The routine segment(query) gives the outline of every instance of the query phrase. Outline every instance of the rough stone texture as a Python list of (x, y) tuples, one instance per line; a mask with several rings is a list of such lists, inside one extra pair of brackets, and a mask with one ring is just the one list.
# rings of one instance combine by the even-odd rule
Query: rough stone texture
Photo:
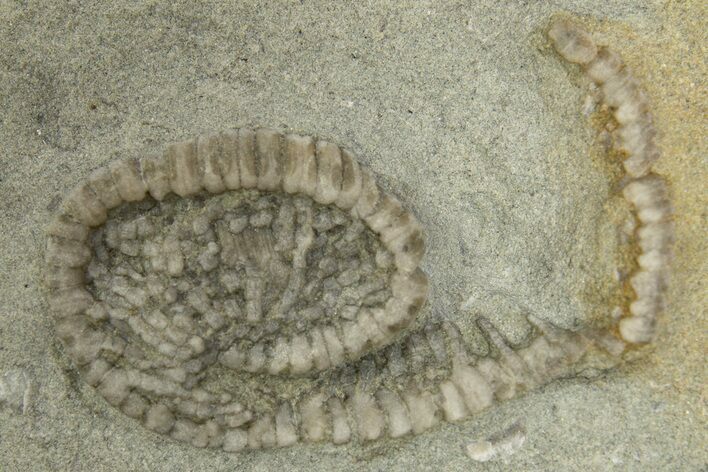
[[(213, 355), (227, 355), (226, 365), (240, 369), (254, 346), (262, 346), (270, 353), (279, 342), (291, 347), (295, 338), (305, 340), (314, 331), (356, 319), (362, 309), (383, 309), (392, 296), (388, 280), (392, 274), (391, 256), (373, 232), (335, 207), (318, 205), (308, 197), (250, 191), (189, 199), (171, 198), (161, 202), (148, 201), (113, 214), (105, 226), (92, 236), (93, 261), (88, 268), (88, 288), (98, 303), (93, 309), (107, 312), (105, 329), (117, 329), (128, 343), (158, 350), (158, 358), (150, 359), (150, 352), (144, 353), (141, 362), (164, 369), (166, 360), (161, 355), (171, 357), (169, 367), (174, 368), (199, 353), (188, 345), (199, 344)], [(286, 350), (285, 371), (291, 371)], [(305, 234), (304, 247), (300, 247), (300, 234)], [(266, 371), (271, 363), (268, 359), (260, 371)]]
[[(704, 150), (696, 138), (704, 131), (700, 90), (703, 36), (699, 4), (614, 2), (566, 2), (521, 6), (516, 2), (360, 6), (347, 11), (322, 3), (244, 5), (241, 9), (180, 3), (170, 6), (2, 4), (2, 98), (0, 193), (1, 288), (0, 371), (25, 366), (40, 383), (32, 414), (0, 413), (0, 455), (7, 470), (120, 469), (172, 470), (186, 464), (195, 469), (289, 469), (406, 470), (445, 463), (450, 471), (474, 468), (461, 448), (472, 438), (485, 437), (521, 416), (527, 428), (527, 444), (503, 467), (529, 470), (562, 469), (695, 470), (705, 465), (705, 421), (700, 394), (704, 384), (705, 308), (705, 224), (700, 215), (706, 203)], [(134, 422), (106, 405), (92, 390), (73, 381), (64, 353), (58, 348), (38, 285), (44, 225), (65, 193), (91, 170), (112, 160), (117, 149), (125, 157), (203, 132), (243, 125), (270, 125), (323, 136), (356, 151), (378, 173), (385, 186), (401, 196), (431, 232), (424, 266), (432, 281), (430, 315), (454, 318), (467, 338), (480, 337), (470, 315), (484, 314), (511, 339), (522, 340), (527, 329), (521, 314), (530, 313), (569, 326), (577, 319), (607, 316), (608, 302), (592, 293), (611, 293), (613, 262), (601, 255), (615, 244), (606, 212), (616, 201), (610, 170), (591, 150), (596, 133), (581, 112), (588, 86), (579, 73), (559, 61), (542, 35), (551, 14), (561, 8), (588, 16), (588, 30), (622, 54), (649, 91), (666, 159), (658, 168), (673, 183), (677, 220), (677, 253), (667, 323), (649, 360), (589, 383), (574, 381), (557, 384), (470, 420), (391, 446), (348, 447), (308, 446), (233, 457), (183, 446), (134, 427)]]

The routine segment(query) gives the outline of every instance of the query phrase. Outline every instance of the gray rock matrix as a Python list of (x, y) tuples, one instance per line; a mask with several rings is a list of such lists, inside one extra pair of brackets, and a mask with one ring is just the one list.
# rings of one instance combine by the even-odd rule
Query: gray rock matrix
[[(3, 76), (0, 243), (0, 467), (4, 470), (508, 470), (701, 470), (700, 335), (700, 199), (697, 114), (689, 113), (697, 98), (695, 14), (673, 2), (474, 2), (328, 4), (324, 2), (192, 3), (64, 3), (8, 2), (0, 4)], [(281, 143), (297, 135), (314, 146), (326, 142), (355, 158), (384, 194), (394, 197), (420, 222), (426, 250), (420, 264), (429, 287), (407, 324), (385, 333), (364, 317), (386, 308), (396, 267), (392, 252), (358, 214), (298, 190), (241, 188), (240, 164), (227, 168), (199, 159), (205, 145), (241, 133), (274, 134)], [(79, 268), (45, 261), (47, 243), (66, 243), (46, 233), (52, 219), (81, 223), (68, 213), (69, 191), (95, 179), (116, 188), (122, 163), (138, 161), (137, 176), (168, 174), (141, 201), (106, 194), (106, 221), (88, 228), (84, 244), (90, 260)], [(90, 342), (74, 342), (48, 301), (69, 288), (81, 288), (93, 299), (74, 325)], [(172, 191), (169, 155), (188, 144), (198, 161), (199, 191), (182, 196)], [(590, 64), (605, 58), (611, 59), (615, 98), (624, 98), (624, 116), (604, 96), (613, 89), (590, 76)], [(467, 386), (490, 386), (489, 406), (475, 406), (462, 381), (479, 372)], [(676, 256), (665, 310), (672, 223), (669, 195), (676, 210)], [(544, 342), (559, 353), (535, 367), (527, 350)], [(548, 21), (560, 9), (571, 11), (592, 33), (592, 39), (571, 23)], [(97, 381), (87, 376), (95, 347), (109, 369)], [(331, 328), (341, 345), (341, 362), (323, 334)], [(358, 326), (372, 330), (356, 357)], [(427, 427), (417, 412), (432, 412)], [(296, 238), (305, 256), (299, 267)], [(234, 414), (216, 410), (230, 403)]]

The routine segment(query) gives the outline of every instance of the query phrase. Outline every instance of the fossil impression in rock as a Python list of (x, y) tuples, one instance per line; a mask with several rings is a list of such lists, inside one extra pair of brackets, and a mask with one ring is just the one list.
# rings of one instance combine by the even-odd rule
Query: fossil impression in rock
[(660, 158), (660, 152), (655, 143), (656, 132), (646, 96), (629, 69), (618, 55), (606, 47), (597, 47), (588, 34), (569, 20), (562, 19), (554, 22), (548, 32), (557, 51), (568, 61), (581, 65), (585, 73), (601, 90), (604, 102), (611, 110), (619, 126), (617, 132), (620, 149), (625, 155), (623, 165), (626, 172), (623, 195), (633, 207), (639, 224), (636, 237), (640, 250), (636, 269), (629, 281), (635, 298), (629, 307), (629, 315), (620, 320), (619, 329), (622, 339), (632, 343), (646, 343), (651, 341), (655, 334), (657, 318), (664, 308), (664, 294), (666, 289), (673, 238), (672, 211), (666, 183), (662, 177), (652, 172), (652, 166)]
[(646, 101), (617, 55), (596, 47), (585, 33), (564, 20), (553, 24), (549, 34), (564, 58), (583, 64), (589, 76), (603, 85), (607, 103), (613, 107), (628, 158), (625, 163), (630, 180), (624, 194), (635, 205), (640, 223), (637, 239), (643, 252), (630, 283), (637, 294), (618, 330), (570, 332), (531, 316), (536, 331), (524, 346), (511, 346), (485, 318), (478, 321), (492, 348), (489, 357), (476, 357), (454, 323), (436, 320), (413, 323), (427, 296), (427, 278), (419, 267), (424, 251), (422, 227), (395, 197), (380, 189), (373, 175), (347, 151), (330, 142), (263, 129), (237, 129), (169, 145), (162, 155), (116, 162), (94, 172), (70, 194), (48, 229), (45, 276), (50, 308), (56, 320), (56, 332), (85, 381), (115, 407), (153, 431), (196, 446), (235, 451), (322, 441), (344, 444), (423, 433), (442, 421), (455, 422), (563, 375), (571, 375), (587, 354), (604, 349), (620, 357), (626, 344), (650, 341), (662, 302), (670, 237), (669, 208), (664, 181), (649, 170), (657, 155)]

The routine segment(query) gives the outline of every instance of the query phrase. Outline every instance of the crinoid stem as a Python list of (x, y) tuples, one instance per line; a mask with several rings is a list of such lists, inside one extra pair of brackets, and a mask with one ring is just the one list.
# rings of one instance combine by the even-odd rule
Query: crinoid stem
[(606, 47), (597, 47), (589, 34), (569, 19), (558, 19), (553, 22), (548, 33), (558, 53), (569, 62), (579, 64), (589, 79), (600, 87), (605, 104), (612, 109), (613, 115), (619, 126), (617, 132), (620, 150), (626, 154), (623, 164), (628, 181), (623, 192), (625, 198), (633, 206), (639, 225), (635, 235), (641, 252), (637, 260), (638, 268), (630, 277), (630, 284), (636, 299), (629, 305), (629, 315), (619, 320), (619, 333), (624, 340), (630, 343), (650, 343), (656, 334), (657, 319), (664, 309), (673, 236), (672, 209), (666, 179), (652, 172), (652, 167), (661, 154), (655, 142), (656, 133), (646, 94), (641, 89), (628, 66), (624, 64), (620, 56)]

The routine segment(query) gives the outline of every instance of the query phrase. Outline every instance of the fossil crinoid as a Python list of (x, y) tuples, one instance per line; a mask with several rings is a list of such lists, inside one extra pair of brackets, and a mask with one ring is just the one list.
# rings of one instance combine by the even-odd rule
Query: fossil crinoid
[(637, 236), (642, 252), (631, 285), (636, 295), (626, 317), (609, 333), (573, 332), (530, 316), (534, 331), (526, 344), (511, 347), (488, 320), (478, 320), (491, 346), (490, 356), (475, 357), (455, 324), (434, 319), (410, 327), (427, 296), (427, 278), (418, 266), (424, 253), (423, 231), (415, 218), (396, 198), (380, 189), (373, 176), (347, 151), (330, 142), (263, 129), (237, 129), (170, 145), (162, 155), (115, 162), (94, 172), (67, 197), (61, 211), (48, 227), (45, 279), (57, 333), (87, 383), (95, 387), (108, 402), (152, 430), (199, 447), (214, 447), (229, 451), (291, 445), (299, 441), (343, 443), (418, 434), (444, 421), (459, 421), (498, 402), (573, 372), (576, 363), (598, 346), (620, 356), (626, 343), (650, 342), (663, 299), (671, 234), (670, 209), (663, 180), (649, 171), (657, 155), (646, 101), (617, 56), (596, 46), (584, 31), (561, 19), (549, 32), (562, 56), (584, 65), (588, 75), (602, 85), (608, 105), (613, 108), (628, 156), (626, 198), (635, 205), (640, 224)]
[[(265, 130), (238, 129), (168, 146), (164, 156), (118, 162), (95, 172), (65, 200), (64, 210), (49, 227), (46, 280), (59, 335), (86, 378), (112, 404), (156, 430), (201, 444), (219, 445), (228, 437), (232, 448), (240, 426), (249, 424), (258, 415), (233, 398), (228, 387), (201, 387), (234, 372), (294, 377), (334, 368), (390, 343), (411, 321), (426, 299), (427, 281), (418, 264), (423, 254), (422, 232), (416, 219), (393, 197), (381, 191), (368, 170), (362, 169), (351, 155), (332, 143)], [(295, 417), (286, 401), (278, 407), (277, 424), (295, 430)]]

